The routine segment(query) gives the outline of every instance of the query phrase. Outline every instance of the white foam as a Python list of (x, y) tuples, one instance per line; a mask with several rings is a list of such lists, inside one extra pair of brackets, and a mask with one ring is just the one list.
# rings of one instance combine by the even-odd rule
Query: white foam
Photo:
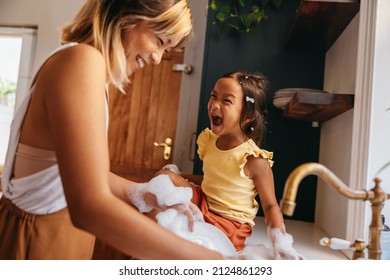
[(267, 230), (268, 236), (271, 241), (273, 251), (273, 255), (275, 259), (305, 259), (301, 255), (296, 252), (292, 245), (293, 243), (293, 237), (289, 234), (287, 232), (283, 232), (278, 228), (269, 228), (268, 226)]
[(142, 213), (148, 212), (153, 209), (153, 205), (148, 205), (144, 200), (145, 194), (149, 192), (155, 195), (157, 199), (159, 208), (164, 209), (156, 217), (159, 224), (181, 237), (208, 248), (219, 252), (224, 255), (229, 256), (237, 255), (236, 251), (233, 245), (223, 232), (216, 227), (210, 224), (204, 222), (202, 213), (196, 205), (192, 204), (192, 211), (194, 214), (194, 227), (192, 232), (188, 227), (188, 220), (187, 216), (179, 212), (175, 209), (168, 207), (171, 206), (181, 204), (187, 207), (190, 206), (192, 195), (192, 189), (187, 187), (178, 187), (174, 186), (168, 175), (162, 174), (155, 177), (150, 181), (146, 183), (141, 183), (129, 188), (128, 192), (131, 201), (138, 209)]
[(243, 249), (239, 254), (241, 259), (252, 260), (272, 260), (276, 258), (274, 258), (272, 249), (262, 244), (258, 244), (254, 245), (246, 245)]
[(157, 199), (158, 205), (156, 205), (162, 209), (166, 209), (168, 205), (171, 206), (177, 204), (183, 204), (187, 206), (189, 205), (192, 196), (192, 192), (191, 188), (185, 187), (175, 187), (170, 179), (168, 175), (162, 174), (155, 177), (147, 183), (140, 183), (128, 189), (129, 198), (134, 205), (143, 213), (151, 211), (155, 205), (147, 205), (144, 200), (144, 195), (147, 193), (151, 193), (155, 195)]
[(181, 214), (174, 209), (169, 209), (161, 212), (157, 215), (157, 220), (159, 224), (181, 237), (185, 239), (207, 248), (213, 250), (217, 251), (223, 255), (228, 256), (233, 256), (237, 255), (236, 251), (233, 245), (223, 232), (216, 227), (203, 221), (195, 220), (193, 231), (188, 230), (188, 220), (186, 216)]
[[(174, 186), (168, 175), (163, 174), (158, 176), (146, 183), (138, 184), (128, 190), (129, 196), (132, 203), (143, 213), (151, 211), (155, 205), (148, 205), (144, 200), (145, 194), (149, 192), (155, 195), (158, 203), (158, 207), (164, 210), (156, 216), (157, 222), (162, 226), (185, 239), (210, 249), (217, 251), (229, 259), (254, 259), (258, 260), (277, 259), (303, 259), (292, 247), (293, 240), (291, 235), (282, 232), (278, 229), (268, 229), (268, 237), (272, 240), (270, 248), (262, 244), (246, 246), (240, 253), (237, 253), (234, 246), (227, 236), (218, 228), (208, 223), (204, 222), (202, 213), (196, 205), (191, 204), (192, 192), (191, 188)], [(193, 231), (188, 230), (188, 217), (169, 206), (179, 205), (180, 204), (190, 208), (190, 204), (195, 221)]]

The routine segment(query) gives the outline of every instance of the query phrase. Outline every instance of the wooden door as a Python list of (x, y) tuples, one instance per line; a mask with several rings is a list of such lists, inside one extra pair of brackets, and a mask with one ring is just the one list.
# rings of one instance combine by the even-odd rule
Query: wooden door
[[(109, 89), (109, 103), (110, 113), (109, 134), (108, 139), (109, 145), (111, 170), (117, 174), (138, 182), (150, 180), (155, 173), (165, 165), (172, 162), (173, 151), (175, 144), (175, 139), (182, 72), (176, 72), (172, 70), (174, 65), (183, 63), (183, 52), (171, 52), (165, 55), (159, 65), (149, 65), (138, 71), (133, 75), (131, 84), (126, 89), (126, 95), (113, 88)], [(168, 137), (173, 140), (169, 159), (164, 159), (164, 147), (155, 146), (154, 143), (164, 143)]]

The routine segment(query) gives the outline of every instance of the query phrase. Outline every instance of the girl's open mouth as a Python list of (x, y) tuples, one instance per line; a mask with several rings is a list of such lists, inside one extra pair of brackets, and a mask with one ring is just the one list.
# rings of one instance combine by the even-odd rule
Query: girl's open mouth
[(221, 117), (217, 116), (212, 116), (212, 122), (214, 125), (218, 125), (222, 124), (223, 120)]

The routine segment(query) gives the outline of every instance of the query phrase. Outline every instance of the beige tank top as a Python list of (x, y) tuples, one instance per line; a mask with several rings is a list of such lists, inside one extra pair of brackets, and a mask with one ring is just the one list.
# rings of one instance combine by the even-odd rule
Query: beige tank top
[(50, 150), (46, 150), (34, 147), (19, 143), (16, 152), (15, 156), (14, 177), (15, 179), (25, 177), (33, 174), (48, 168), (56, 164), (57, 162), (55, 152)]
[[(20, 129), (27, 110), (30, 99), (34, 91), (34, 86), (32, 86), (29, 92), (22, 101), (16, 111), (11, 127), (9, 142), (3, 173), (1, 179), (3, 195), (9, 199), (20, 208), (27, 212), (39, 215), (53, 213), (66, 207), (66, 200), (63, 191), (61, 179), (55, 153), (55, 151), (45, 150), (25, 145), (19, 143)], [(102, 96), (105, 100), (106, 126), (106, 136), (108, 131), (108, 102), (107, 97)], [(60, 47), (49, 56), (65, 48), (77, 45), (77, 43), (70, 43)]]

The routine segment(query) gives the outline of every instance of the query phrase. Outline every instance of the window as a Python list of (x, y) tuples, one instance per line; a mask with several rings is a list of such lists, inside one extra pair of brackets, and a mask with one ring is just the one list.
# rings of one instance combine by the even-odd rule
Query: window
[(35, 51), (36, 39), (36, 28), (12, 27), (0, 27), (0, 132), (0, 165), (3, 165), (8, 144), (10, 126), (15, 110), (25, 95), (28, 91), (31, 78), (32, 68)]

